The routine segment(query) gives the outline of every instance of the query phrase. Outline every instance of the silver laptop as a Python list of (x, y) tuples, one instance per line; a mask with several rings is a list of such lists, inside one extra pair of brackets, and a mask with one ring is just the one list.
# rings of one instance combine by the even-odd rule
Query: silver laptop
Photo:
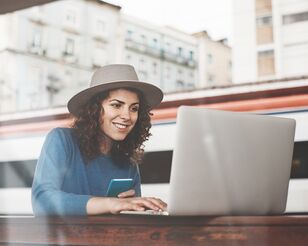
[[(168, 211), (160, 214), (187, 216), (202, 215), (255, 215), (280, 214), (285, 212), (292, 159), (295, 129), (295, 120), (270, 116), (225, 111), (186, 106), (181, 106), (178, 110), (175, 146), (173, 156), (170, 181)], [(157, 214), (150, 210), (149, 214)]]

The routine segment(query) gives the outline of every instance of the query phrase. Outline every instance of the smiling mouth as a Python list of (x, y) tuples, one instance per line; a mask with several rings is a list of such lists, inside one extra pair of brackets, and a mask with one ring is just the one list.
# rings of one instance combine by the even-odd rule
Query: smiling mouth
[(113, 123), (116, 128), (121, 129), (125, 129), (129, 127), (129, 125), (118, 123)]

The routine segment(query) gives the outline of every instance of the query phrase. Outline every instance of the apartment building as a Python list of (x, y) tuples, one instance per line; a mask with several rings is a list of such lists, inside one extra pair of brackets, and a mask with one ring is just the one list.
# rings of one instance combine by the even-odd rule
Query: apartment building
[(234, 6), (234, 23), (233, 69), (233, 79), (234, 83), (238, 83), (262, 80), (308, 75), (308, 0), (234, 0)]
[(199, 88), (198, 67), (198, 45), (197, 41), (193, 36), (170, 27), (161, 27), (139, 19), (130, 16), (122, 15), (122, 31), (124, 43), (122, 58), (125, 63), (132, 64), (137, 68), (140, 79), (152, 82), (162, 88), (164, 92), (172, 92), (181, 90)]
[(232, 68), (232, 63), (231, 48), (228, 44), (226, 39), (218, 40), (213, 40), (210, 36), (206, 31), (201, 31), (192, 35), (197, 38), (198, 44), (198, 55), (199, 53), (198, 61), (200, 69), (199, 70), (199, 79), (201, 87), (220, 86), (224, 85), (228, 85), (232, 83), (232, 76), (231, 72)]
[(1, 34), (0, 45), (0, 112), (21, 111), (65, 105), (68, 99), (75, 93), (88, 85), (93, 69), (100, 66), (118, 61), (115, 55), (118, 46), (116, 37), (120, 19), (120, 7), (105, 2), (90, 0), (79, 1), (73, 0), (65, 0), (34, 7), (0, 16), (0, 30)]
[(165, 93), (192, 90), (205, 87), (230, 83), (230, 48), (222, 42), (213, 40), (206, 34), (191, 35), (170, 27), (162, 27), (121, 13), (121, 7), (113, 4), (98, 0), (61, 0), (0, 16), (0, 96), (1, 100), (0, 113), (40, 109), (65, 106), (69, 98), (78, 91), (88, 86), (91, 75), (96, 68), (113, 63), (126, 63), (134, 65), (141, 80), (150, 82), (162, 88)]

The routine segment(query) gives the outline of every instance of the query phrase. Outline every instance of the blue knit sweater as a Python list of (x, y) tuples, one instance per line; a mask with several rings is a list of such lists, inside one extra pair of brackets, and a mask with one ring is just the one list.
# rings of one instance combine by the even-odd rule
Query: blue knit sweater
[(79, 148), (70, 128), (54, 128), (47, 136), (44, 144), (36, 167), (32, 188), (32, 204), (34, 215), (86, 215), (86, 205), (89, 199), (93, 196), (105, 196), (110, 180), (114, 178), (132, 178), (134, 182), (134, 188), (137, 196), (141, 196), (140, 183), (140, 177), (138, 167), (130, 164), (116, 165), (109, 156), (101, 155), (87, 164), (85, 164), (81, 155)]

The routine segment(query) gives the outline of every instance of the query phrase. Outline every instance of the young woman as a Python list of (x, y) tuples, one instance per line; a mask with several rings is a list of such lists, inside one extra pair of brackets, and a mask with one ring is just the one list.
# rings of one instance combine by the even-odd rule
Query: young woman
[[(130, 210), (141, 211), (146, 209), (161, 210), (166, 209), (166, 204), (158, 198), (148, 197), (141, 197), (140, 180), (138, 166), (143, 150), (143, 143), (150, 135), (149, 130), (151, 126), (150, 119), (150, 110), (161, 102), (164, 93), (157, 87), (144, 82), (140, 82), (133, 67), (128, 65), (115, 64), (103, 67), (96, 71), (92, 78), (90, 88), (84, 90), (72, 97), (68, 104), (68, 109), (75, 119), (72, 128), (55, 128), (48, 134), (42, 149), (36, 168), (32, 189), (32, 207), (35, 215), (91, 215), (109, 213), (117, 214), (124, 210)], [(129, 178), (133, 179), (133, 189), (119, 194), (117, 198), (106, 197), (106, 193), (110, 179)]]

